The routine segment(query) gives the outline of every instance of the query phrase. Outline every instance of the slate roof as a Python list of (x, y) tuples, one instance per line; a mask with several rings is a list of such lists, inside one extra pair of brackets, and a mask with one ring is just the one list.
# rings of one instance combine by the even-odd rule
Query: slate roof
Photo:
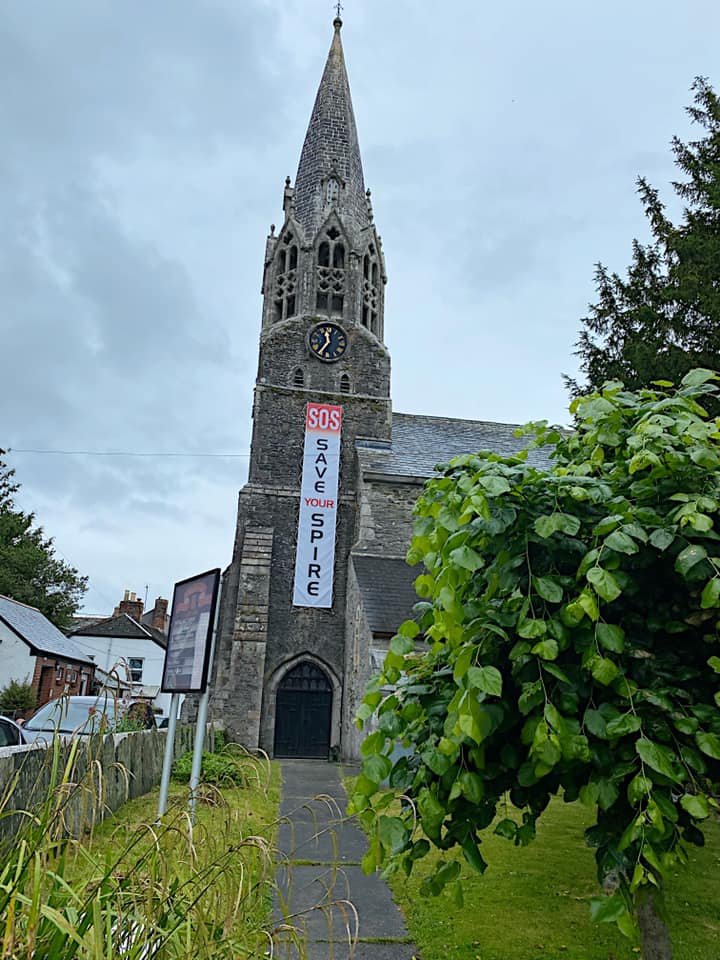
[[(507, 456), (517, 453), (525, 446), (525, 438), (518, 438), (513, 435), (519, 425), (485, 421), (477, 421), (396, 413), (392, 415), (392, 442), (359, 440), (356, 445), (363, 456), (364, 470), (400, 477), (428, 477), (432, 475), (435, 465), (461, 454), (487, 450)], [(552, 464), (542, 449), (529, 452), (528, 461), (538, 467), (548, 467)]]
[(83, 650), (57, 628), (37, 609), (0, 595), (0, 619), (21, 639), (25, 641), (34, 653), (71, 661), (92, 665), (92, 661)]
[(373, 634), (395, 634), (400, 624), (412, 616), (412, 608), (419, 600), (414, 589), (414, 581), (421, 573), (420, 567), (409, 567), (403, 559), (364, 555), (352, 554), (352, 561), (356, 574), (369, 626)]
[(102, 620), (73, 631), (72, 636), (112, 637), (119, 638), (150, 639), (156, 643), (165, 649), (167, 641), (165, 635), (157, 629), (149, 625), (142, 625), (129, 615), (124, 613), (117, 616)]

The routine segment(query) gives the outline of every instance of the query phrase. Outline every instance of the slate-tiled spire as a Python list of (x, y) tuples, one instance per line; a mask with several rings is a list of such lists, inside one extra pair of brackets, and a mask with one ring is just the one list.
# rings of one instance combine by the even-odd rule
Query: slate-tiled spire
[(334, 35), (304, 142), (296, 178), (294, 194), (295, 215), (304, 230), (306, 242), (311, 242), (328, 214), (328, 181), (334, 177), (338, 182), (337, 209), (346, 228), (355, 235), (369, 224), (368, 203), (365, 192), (362, 164), (340, 32), (342, 21), (338, 17), (334, 21)]

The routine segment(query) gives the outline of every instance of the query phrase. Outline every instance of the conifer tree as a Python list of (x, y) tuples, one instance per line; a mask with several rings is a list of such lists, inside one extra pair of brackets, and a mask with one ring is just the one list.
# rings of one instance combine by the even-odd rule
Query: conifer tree
[(598, 299), (584, 319), (576, 350), (586, 385), (569, 379), (568, 384), (575, 396), (610, 380), (621, 380), (627, 388), (638, 389), (660, 379), (678, 383), (691, 368), (717, 368), (720, 355), (720, 100), (706, 79), (697, 77), (692, 87), (695, 102), (686, 111), (703, 132), (699, 139), (686, 142), (675, 136), (671, 146), (682, 178), (671, 186), (684, 204), (682, 218), (676, 226), (668, 217), (657, 190), (642, 177), (638, 178), (638, 189), (652, 233), (652, 241), (646, 245), (634, 240), (632, 261), (625, 278), (598, 263), (595, 274)]
[(55, 556), (52, 539), (45, 536), (42, 528), (35, 526), (35, 514), (19, 511), (13, 499), (20, 485), (14, 480), (15, 471), (7, 466), (2, 457), (5, 452), (0, 448), (0, 593), (37, 608), (61, 629), (71, 625), (72, 618), (87, 587), (87, 578), (80, 575), (77, 570)]

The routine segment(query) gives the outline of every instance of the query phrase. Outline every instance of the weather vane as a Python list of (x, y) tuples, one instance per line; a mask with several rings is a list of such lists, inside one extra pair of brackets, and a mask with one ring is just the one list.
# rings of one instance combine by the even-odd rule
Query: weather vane
[(336, 15), (337, 19), (341, 19), (341, 12), (344, 8), (340, 2), (338, 1), (336, 5)]

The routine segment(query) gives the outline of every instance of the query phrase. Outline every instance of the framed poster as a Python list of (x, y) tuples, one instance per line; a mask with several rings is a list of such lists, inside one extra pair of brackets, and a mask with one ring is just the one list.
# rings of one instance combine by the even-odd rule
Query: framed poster
[(210, 650), (220, 581), (220, 569), (218, 568), (176, 583), (174, 588), (172, 608), (161, 690), (170, 693), (189, 693), (204, 692), (207, 685)]

